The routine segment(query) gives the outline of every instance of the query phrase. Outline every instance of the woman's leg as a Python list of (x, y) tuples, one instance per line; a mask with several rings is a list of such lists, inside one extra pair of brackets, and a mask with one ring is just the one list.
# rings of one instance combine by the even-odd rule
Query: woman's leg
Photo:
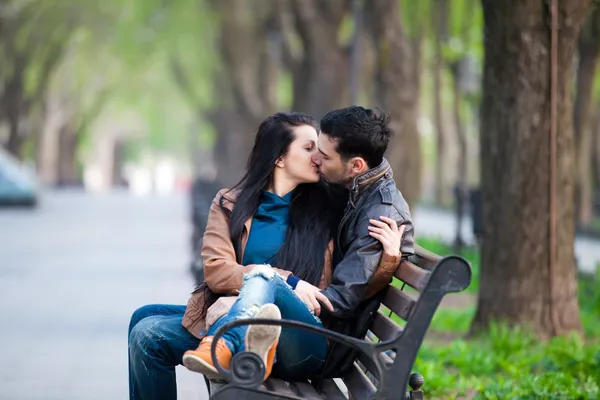
[[(312, 314), (308, 308), (281, 277), (271, 269), (266, 270), (260, 268), (252, 271), (246, 276), (238, 299), (227, 315), (218, 320), (209, 330), (208, 335), (212, 336), (220, 326), (234, 319), (253, 318), (260, 307), (265, 304), (272, 303), (279, 308), (282, 318), (306, 323), (322, 327), (320, 320)], [(281, 377), (289, 376), (288, 379), (300, 379), (311, 376), (321, 365), (325, 357), (327, 349), (327, 341), (323, 336), (291, 328), (283, 328), (277, 349), (274, 373)], [(244, 339), (249, 326), (242, 326), (231, 329), (223, 335), (227, 345), (234, 354), (244, 350)]]
[(143, 307), (134, 313), (130, 326), (129, 339), (129, 364), (130, 400), (165, 399), (176, 399), (177, 395), (175, 373), (175, 366), (182, 363), (183, 353), (188, 349), (198, 345), (199, 340), (189, 333), (181, 324), (185, 306), (168, 306), (159, 305)]
[[(325, 337), (320, 335), (294, 328), (288, 328), (284, 327), (280, 336), (276, 352), (276, 362), (273, 368), (273, 375), (284, 380), (299, 380), (312, 378), (323, 365), (327, 351), (327, 341)], [(275, 303), (279, 308), (283, 319), (294, 320), (323, 328), (321, 321), (311, 313), (308, 308), (285, 282), (281, 281), (278, 285), (278, 293)]]
[[(267, 266), (260, 266), (255, 268), (244, 277), (244, 281), (237, 300), (227, 314), (221, 318), (209, 328), (207, 337), (214, 336), (219, 327), (233, 320), (253, 318), (263, 304), (275, 303), (277, 286), (273, 284), (278, 281), (285, 284), (279, 274), (271, 268)], [(248, 326), (244, 325), (230, 329), (222, 336), (228, 348), (235, 354), (244, 350), (244, 339)]]

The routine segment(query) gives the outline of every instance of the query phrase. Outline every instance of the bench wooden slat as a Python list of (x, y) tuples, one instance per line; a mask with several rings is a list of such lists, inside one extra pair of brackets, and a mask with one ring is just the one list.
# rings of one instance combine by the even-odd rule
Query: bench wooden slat
[(332, 400), (347, 400), (346, 396), (342, 392), (333, 379), (325, 379), (322, 384), (322, 389), (321, 391), (323, 399)]
[(387, 290), (386, 294), (382, 302), (385, 306), (391, 310), (397, 315), (404, 320), (407, 321), (413, 308), (416, 303), (417, 302), (405, 293), (401, 291), (390, 285)]
[(398, 334), (402, 333), (402, 328), (398, 325), (393, 322), (390, 318), (384, 315), (380, 312), (377, 312), (370, 329), (380, 340), (384, 341), (396, 338)]
[(377, 368), (376, 367), (373, 361), (368, 358), (364, 353), (360, 352), (357, 355), (357, 360), (369, 371), (373, 371)]
[(265, 387), (270, 391), (274, 391), (274, 392), (288, 396), (296, 397), (298, 395), (292, 391), (287, 382), (278, 379), (270, 378), (265, 383)]
[(320, 400), (321, 397), (313, 386), (306, 382), (294, 382), (290, 384), (290, 388), (295, 391), (298, 396), (304, 399), (316, 400)]
[(442, 257), (416, 244), (414, 246), (415, 255), (409, 257), (409, 260), (415, 264), (420, 267), (428, 270), (432, 270), (442, 258)]
[(352, 368), (349, 373), (343, 380), (349, 391), (355, 399), (369, 399), (374, 394), (376, 390), (375, 386), (369, 379), (356, 363), (354, 363)]
[(408, 261), (403, 260), (400, 265), (397, 269), (395, 273), (395, 277), (399, 279), (415, 289), (421, 292), (425, 287), (431, 274), (430, 272), (423, 269)]

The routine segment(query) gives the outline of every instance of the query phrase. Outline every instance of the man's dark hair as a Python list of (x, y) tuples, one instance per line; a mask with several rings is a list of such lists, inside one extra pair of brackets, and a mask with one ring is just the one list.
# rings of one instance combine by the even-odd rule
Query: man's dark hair
[(358, 106), (349, 107), (329, 112), (321, 119), (320, 126), (321, 132), (337, 140), (337, 146), (336, 150), (345, 161), (353, 157), (363, 157), (370, 168), (377, 167), (382, 161), (390, 139), (394, 133), (388, 125), (390, 119), (388, 115), (383, 112), (378, 112)]

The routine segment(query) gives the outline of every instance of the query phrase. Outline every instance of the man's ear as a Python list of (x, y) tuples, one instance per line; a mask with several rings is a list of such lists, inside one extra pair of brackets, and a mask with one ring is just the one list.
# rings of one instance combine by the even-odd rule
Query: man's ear
[(368, 166), (365, 160), (361, 157), (355, 157), (350, 160), (349, 165), (350, 163), (351, 172), (353, 175), (357, 175), (362, 173), (368, 170)]

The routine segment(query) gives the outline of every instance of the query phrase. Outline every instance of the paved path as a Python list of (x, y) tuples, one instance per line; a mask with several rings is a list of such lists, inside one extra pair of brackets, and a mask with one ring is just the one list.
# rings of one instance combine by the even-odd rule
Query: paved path
[[(193, 285), (186, 271), (188, 247), (187, 203), (183, 196), (141, 199), (118, 193), (97, 197), (93, 197), (74, 192), (48, 193), (36, 211), (0, 209), (0, 400), (37, 399), (42, 400), (114, 400), (127, 398), (127, 327), (130, 314), (137, 306), (154, 302), (185, 304)], [(180, 399), (206, 400), (203, 379), (180, 367), (178, 374)]]

